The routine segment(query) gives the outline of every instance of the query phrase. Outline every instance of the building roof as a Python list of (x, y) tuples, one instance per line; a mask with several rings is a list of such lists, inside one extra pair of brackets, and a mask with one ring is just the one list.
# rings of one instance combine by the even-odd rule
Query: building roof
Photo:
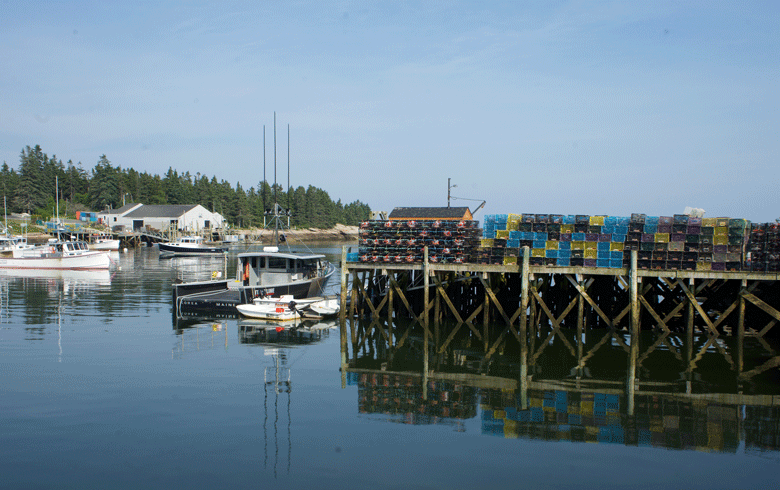
[(139, 203), (130, 203), (116, 209), (109, 209), (104, 212), (99, 212), (99, 214), (114, 214), (121, 215), (132, 210), (133, 209), (139, 206), (143, 205)]
[(472, 216), (468, 207), (395, 207), (388, 217), (389, 220), (416, 219), (459, 220), (471, 220)]
[(125, 215), (126, 218), (179, 218), (185, 213), (191, 210), (198, 205), (143, 205), (140, 207)]

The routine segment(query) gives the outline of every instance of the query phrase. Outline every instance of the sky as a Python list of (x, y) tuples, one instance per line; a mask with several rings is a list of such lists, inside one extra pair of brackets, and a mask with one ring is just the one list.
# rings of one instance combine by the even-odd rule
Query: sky
[(169, 168), (256, 188), (265, 175), (286, 187), (288, 158), (291, 187), (315, 185), (343, 204), (359, 200), (379, 212), (402, 206), (446, 206), (450, 180), (450, 205), (476, 207), (487, 201), (476, 215), (516, 213), (671, 216), (691, 207), (705, 209), (705, 216), (745, 218), (758, 223), (780, 219), (780, 1), (454, 1), (450, 2), (382, 1), (115, 2), (0, 0), (0, 159), (17, 170), (22, 149), (36, 145), (63, 162), (74, 161), (90, 171), (104, 154), (112, 165), (163, 176)]

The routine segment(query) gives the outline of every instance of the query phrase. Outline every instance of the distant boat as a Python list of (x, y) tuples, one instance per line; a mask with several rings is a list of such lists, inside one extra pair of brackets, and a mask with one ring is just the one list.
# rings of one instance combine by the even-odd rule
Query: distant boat
[(26, 237), (13, 235), (9, 231), (7, 219), (6, 200), (4, 195), (4, 228), (0, 233), (0, 256), (13, 256), (15, 251), (30, 249), (35, 246), (28, 244)]
[(118, 251), (120, 246), (120, 240), (112, 238), (112, 236), (108, 234), (104, 233), (96, 234), (90, 236), (89, 246), (91, 250), (105, 250)]
[(27, 243), (27, 239), (24, 237), (15, 236), (7, 234), (2, 234), (0, 237), (0, 257), (13, 257), (14, 252), (34, 248), (34, 246)]
[(203, 238), (198, 236), (184, 236), (179, 238), (174, 243), (159, 243), (160, 257), (187, 256), (215, 255), (227, 253), (228, 247), (212, 247), (206, 246), (203, 242)]
[(0, 257), (0, 269), (65, 269), (78, 270), (109, 269), (111, 262), (107, 252), (90, 250), (86, 242), (80, 241), (59, 241), (52, 239), (45, 245), (14, 250), (11, 257)]

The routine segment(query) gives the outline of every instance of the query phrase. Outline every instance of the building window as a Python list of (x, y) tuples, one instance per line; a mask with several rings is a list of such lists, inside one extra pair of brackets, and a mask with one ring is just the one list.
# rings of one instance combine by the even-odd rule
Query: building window
[(114, 217), (113, 220), (115, 223), (117, 221), (117, 217)]

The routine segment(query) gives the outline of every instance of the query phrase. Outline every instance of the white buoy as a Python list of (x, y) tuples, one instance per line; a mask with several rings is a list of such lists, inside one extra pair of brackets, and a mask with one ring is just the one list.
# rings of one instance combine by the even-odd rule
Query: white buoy
[(127, 253), (128, 249), (125, 247), (124, 249), (123, 247), (123, 252)]

